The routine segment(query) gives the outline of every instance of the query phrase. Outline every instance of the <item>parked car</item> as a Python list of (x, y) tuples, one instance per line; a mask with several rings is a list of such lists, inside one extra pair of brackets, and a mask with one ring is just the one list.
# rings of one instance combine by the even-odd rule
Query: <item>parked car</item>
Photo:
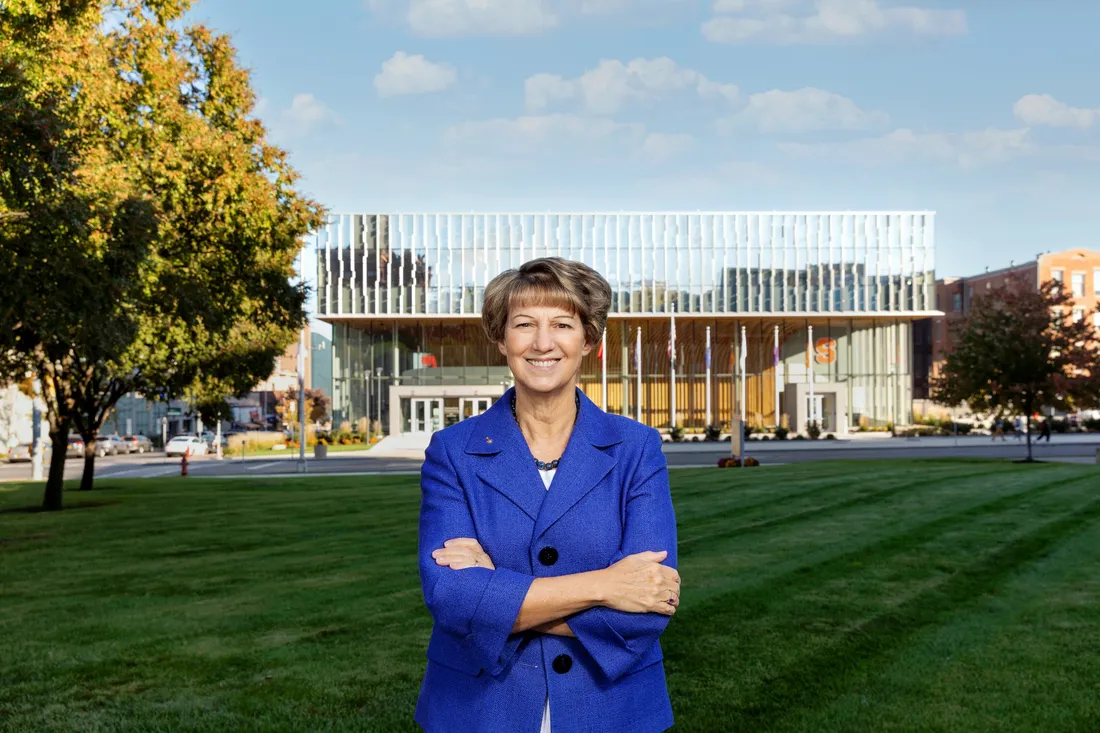
[(180, 435), (172, 438), (166, 446), (165, 453), (167, 457), (180, 456), (187, 452), (192, 456), (207, 455), (207, 443), (202, 439), (193, 435)]
[(103, 457), (107, 455), (117, 455), (118, 451), (118, 447), (116, 443), (112, 442), (111, 437), (100, 435), (95, 438), (95, 455), (98, 457)]
[(148, 452), (152, 452), (153, 448), (151, 440), (146, 435), (129, 435), (122, 437), (122, 441), (128, 446), (130, 452), (135, 452), (141, 454)]
[(128, 455), (131, 451), (129, 443), (123, 440), (121, 436), (114, 434), (115, 435), (108, 436), (112, 443), (116, 449), (116, 453), (121, 454)]
[[(19, 443), (8, 450), (8, 461), (12, 463), (18, 462), (31, 461), (33, 456), (32, 451), (32, 445), (29, 443)], [(43, 439), (43, 462), (48, 464), (52, 455), (52, 445), (48, 439)]]
[(85, 444), (83, 438), (76, 436), (69, 436), (66, 453), (66, 457), (84, 457), (85, 451)]

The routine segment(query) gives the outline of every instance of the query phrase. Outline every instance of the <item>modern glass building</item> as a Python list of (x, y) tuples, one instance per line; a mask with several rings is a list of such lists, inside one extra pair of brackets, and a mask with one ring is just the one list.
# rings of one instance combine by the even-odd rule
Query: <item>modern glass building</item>
[(582, 388), (598, 404), (656, 427), (727, 424), (734, 415), (762, 427), (785, 423), (800, 430), (812, 416), (828, 431), (841, 433), (859, 424), (906, 423), (912, 414), (912, 321), (935, 316), (934, 214), (930, 212), (656, 212), (652, 213), (350, 214), (333, 216), (317, 237), (318, 318), (332, 324), (333, 405), (335, 421), (379, 420), (386, 433), (429, 432), (481, 412), (510, 385), (511, 375), (500, 352), (484, 338), (479, 319), (485, 286), (498, 273), (540, 256), (558, 256), (583, 261), (605, 275), (613, 288), (613, 303), (604, 342), (582, 364)]

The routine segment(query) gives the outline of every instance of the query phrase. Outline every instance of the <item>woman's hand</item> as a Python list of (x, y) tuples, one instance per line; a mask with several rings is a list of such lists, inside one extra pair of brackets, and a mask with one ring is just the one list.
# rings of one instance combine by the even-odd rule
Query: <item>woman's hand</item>
[(455, 538), (445, 542), (444, 547), (433, 551), (432, 556), (439, 566), (448, 566), (452, 569), (458, 570), (471, 567), (484, 567), (495, 571), (495, 567), (491, 559), (476, 540), (471, 538)]
[(629, 555), (601, 572), (601, 588), (604, 594), (603, 605), (613, 609), (633, 613), (655, 612), (670, 616), (674, 614), (680, 599), (680, 577), (675, 569), (660, 564), (667, 556), (667, 551), (650, 551)]

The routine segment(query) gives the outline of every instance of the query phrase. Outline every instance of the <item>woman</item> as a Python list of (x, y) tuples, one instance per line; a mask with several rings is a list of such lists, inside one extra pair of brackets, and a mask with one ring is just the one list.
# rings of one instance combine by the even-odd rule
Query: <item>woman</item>
[(582, 263), (546, 257), (500, 274), (486, 288), (482, 318), (487, 335), (505, 356), (516, 383), (487, 412), (434, 434), (422, 470), (419, 564), (424, 596), (434, 621), (416, 719), (427, 733), (570, 733), (574, 731), (652, 733), (665, 730), (673, 724), (658, 639), (680, 602), (675, 520), (660, 437), (655, 430), (623, 417), (604, 413), (577, 389), (581, 362), (603, 335), (612, 289), (600, 275)]

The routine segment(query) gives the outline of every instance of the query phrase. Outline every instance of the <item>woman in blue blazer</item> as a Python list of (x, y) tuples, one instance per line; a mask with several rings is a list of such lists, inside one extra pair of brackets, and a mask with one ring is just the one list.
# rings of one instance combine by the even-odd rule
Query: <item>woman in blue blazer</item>
[(419, 535), (419, 567), (425, 601), (434, 622), (415, 720), (429, 733), (657, 733), (673, 723), (658, 640), (680, 601), (675, 519), (660, 436), (655, 430), (627, 418), (604, 413), (577, 388), (581, 361), (601, 338), (610, 304), (611, 288), (597, 272), (579, 262), (544, 257), (498, 275), (484, 291), (483, 325), (506, 358), (516, 382), (487, 412), (433, 434), (422, 471), (422, 500)]

